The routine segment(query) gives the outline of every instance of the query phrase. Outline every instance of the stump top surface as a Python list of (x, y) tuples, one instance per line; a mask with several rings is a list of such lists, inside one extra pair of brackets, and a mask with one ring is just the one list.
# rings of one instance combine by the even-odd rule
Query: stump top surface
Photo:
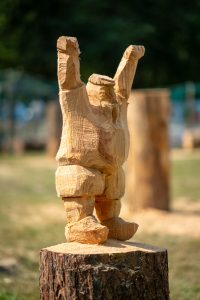
[(107, 240), (106, 243), (100, 245), (88, 244), (82, 244), (74, 242), (66, 243), (59, 244), (45, 248), (46, 250), (58, 253), (73, 254), (106, 254), (118, 253), (137, 252), (135, 251), (154, 253), (160, 252), (164, 252), (167, 250), (166, 249), (153, 246), (141, 243), (131, 242), (123, 242), (115, 240)]

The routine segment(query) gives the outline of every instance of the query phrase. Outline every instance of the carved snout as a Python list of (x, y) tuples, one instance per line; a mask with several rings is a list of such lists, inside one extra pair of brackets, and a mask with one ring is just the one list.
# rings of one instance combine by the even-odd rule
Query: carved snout
[(88, 78), (87, 90), (90, 102), (92, 104), (96, 106), (102, 106), (102, 104), (106, 102), (112, 104), (118, 103), (116, 102), (116, 98), (114, 90), (114, 86), (115, 82), (112, 78), (107, 76), (97, 74), (93, 74)]

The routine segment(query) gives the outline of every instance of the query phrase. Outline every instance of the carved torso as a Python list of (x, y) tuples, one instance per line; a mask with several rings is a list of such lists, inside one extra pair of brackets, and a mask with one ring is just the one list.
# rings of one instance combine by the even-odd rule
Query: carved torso
[(63, 116), (63, 129), (61, 143), (57, 156), (57, 158), (59, 165), (72, 164), (78, 164), (85, 167), (94, 168), (109, 174), (122, 165), (127, 158), (128, 150), (128, 133), (127, 124), (121, 117), (121, 111), (127, 108), (116, 101), (112, 103), (104, 101), (103, 103), (95, 103), (98, 105), (91, 104), (87, 95), (85, 85), (67, 92), (64, 91), (60, 93), (60, 100)]

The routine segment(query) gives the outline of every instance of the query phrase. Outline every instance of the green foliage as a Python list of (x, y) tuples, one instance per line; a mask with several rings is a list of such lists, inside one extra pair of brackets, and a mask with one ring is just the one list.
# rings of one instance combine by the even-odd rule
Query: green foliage
[(20, 69), (33, 74), (39, 74), (54, 80), (56, 76), (56, 51), (55, 47), (57, 36), (64, 35), (77, 36), (81, 45), (82, 55), (81, 67), (84, 81), (93, 72), (106, 74), (113, 76), (119, 60), (125, 47), (130, 44), (143, 44), (146, 48), (146, 54), (142, 64), (142, 68), (137, 77), (136, 86), (153, 86), (164, 85), (189, 80), (195, 81), (199, 79), (199, 71), (200, 59), (198, 53), (200, 42), (199, 32), (200, 28), (200, 21), (199, 14), (200, 4), (199, 0), (190, 1), (154, 0), (133, 1), (129, 0), (124, 1), (104, 0), (99, 1), (87, 0), (76, 1), (68, 0), (51, 0), (45, 1), (23, 0), (0, 0), (0, 68), (6, 68), (11, 67)]
[(14, 294), (13, 293), (9, 293), (5, 292), (4, 294), (4, 292), (0, 292), (0, 300), (22, 300), (21, 296), (20, 298), (18, 297)]

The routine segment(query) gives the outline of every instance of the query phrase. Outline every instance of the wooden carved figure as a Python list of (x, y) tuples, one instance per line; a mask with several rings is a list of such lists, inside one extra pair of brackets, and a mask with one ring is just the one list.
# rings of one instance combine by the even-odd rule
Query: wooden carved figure
[[(63, 199), (66, 212), (67, 224), (65, 230), (65, 235), (68, 242), (73, 241), (91, 244), (99, 244), (110, 238), (121, 240), (126, 240), (132, 237), (137, 230), (138, 225), (134, 223), (129, 223), (119, 218), (120, 208), (120, 198), (124, 195), (125, 183), (125, 178), (122, 166), (128, 156), (129, 144), (129, 136), (127, 122), (127, 110), (128, 100), (138, 61), (144, 54), (144, 46), (129, 46), (125, 51), (115, 74), (114, 78), (96, 74), (90, 76), (86, 86), (80, 79), (79, 47), (77, 38), (62, 36), (57, 40), (59, 95), (63, 118), (63, 126), (60, 146), (56, 158), (58, 165), (56, 173), (56, 186), (57, 194)], [(97, 218), (92, 214), (95, 207)]]

